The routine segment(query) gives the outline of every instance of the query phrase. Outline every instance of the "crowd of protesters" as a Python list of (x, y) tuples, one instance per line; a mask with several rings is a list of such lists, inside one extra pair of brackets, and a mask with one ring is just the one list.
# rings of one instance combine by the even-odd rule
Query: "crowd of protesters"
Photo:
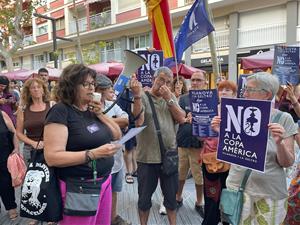
[[(238, 189), (246, 168), (228, 164), (224, 171), (212, 172), (207, 165), (212, 162), (205, 161), (203, 154), (205, 148), (216, 148), (219, 138), (200, 138), (192, 135), (192, 116), (187, 81), (182, 77), (174, 78), (171, 69), (162, 66), (154, 72), (152, 88), (144, 88), (134, 75), (124, 92), (116, 99), (113, 88), (113, 82), (105, 75), (97, 75), (95, 71), (81, 64), (73, 64), (64, 69), (58, 82), (50, 84), (48, 80), (49, 75), (47, 69), (41, 68), (36, 77), (28, 79), (21, 88), (18, 82), (10, 81), (4, 76), (0, 76), (0, 125), (1, 159), (0, 196), (11, 220), (15, 220), (18, 216), (14, 190), (11, 184), (11, 177), (6, 167), (7, 159), (11, 152), (22, 152), (27, 166), (30, 162), (34, 151), (38, 151), (45, 156), (48, 165), (57, 168), (61, 196), (64, 204), (67, 196), (67, 183), (71, 179), (92, 180), (99, 182), (100, 193), (95, 216), (64, 215), (59, 224), (64, 225), (88, 224), (93, 225), (127, 225), (132, 224), (117, 213), (117, 196), (122, 190), (123, 181), (130, 185), (137, 179), (138, 187), (138, 200), (137, 204), (140, 224), (147, 225), (152, 204), (152, 197), (159, 183), (163, 195), (162, 206), (170, 225), (176, 225), (176, 213), (184, 204), (183, 187), (190, 171), (194, 180), (196, 193), (194, 209), (203, 219), (202, 225), (218, 225), (221, 220), (219, 205), (222, 188)], [(298, 132), (300, 113), (300, 87), (288, 84), (285, 90), (286, 94), (278, 109), (271, 109), (271, 119), (283, 111), (279, 121), (275, 123), (270, 122), (265, 173), (251, 172), (244, 194), (244, 200), (240, 224), (256, 224), (259, 216), (263, 216), (264, 224), (287, 225), (300, 224), (299, 203), (300, 189), (299, 185), (300, 165), (296, 164), (289, 190), (286, 181), (285, 168), (292, 167), (295, 160), (295, 143), (300, 144)], [(278, 92), (279, 84), (277, 77), (267, 73), (261, 72), (248, 76), (243, 95), (245, 99), (260, 100), (272, 100)], [(161, 169), (162, 157), (160, 144), (151, 106), (152, 101), (159, 125), (163, 144), (166, 149), (177, 149), (179, 158), (178, 172), (167, 176)], [(216, 85), (220, 104), (223, 97), (236, 98), (237, 86), (234, 82), (223, 79)], [(207, 89), (207, 78), (205, 73), (200, 71), (192, 74), (190, 81), (190, 90), (200, 90)], [(147, 126), (142, 132), (130, 140), (124, 146), (114, 143), (131, 128)], [(220, 115), (212, 119), (211, 128), (218, 133), (221, 120)], [(101, 94), (101, 101), (93, 99), (95, 91)], [(9, 144), (8, 132), (13, 133), (13, 145)], [(38, 224), (38, 220), (32, 220), (27, 224), (32, 225)], [(264, 214), (260, 215), (260, 208), (265, 207)], [(25, 145), (19, 150), (19, 141)]]

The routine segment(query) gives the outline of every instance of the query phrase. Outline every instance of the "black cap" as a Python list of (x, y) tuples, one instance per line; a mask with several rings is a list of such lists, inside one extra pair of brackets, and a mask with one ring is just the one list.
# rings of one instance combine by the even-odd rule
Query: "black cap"
[(107, 76), (103, 75), (97, 75), (96, 80), (96, 88), (105, 89), (112, 87), (112, 82)]

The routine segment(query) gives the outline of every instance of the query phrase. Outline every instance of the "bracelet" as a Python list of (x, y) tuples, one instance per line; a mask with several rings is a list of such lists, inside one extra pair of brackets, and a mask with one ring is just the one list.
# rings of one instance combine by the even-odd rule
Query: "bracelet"
[(143, 98), (140, 96), (134, 96), (134, 98), (133, 96), (134, 100)]
[(85, 163), (88, 163), (92, 161), (91, 157), (89, 156), (90, 150), (86, 150), (85, 153)]

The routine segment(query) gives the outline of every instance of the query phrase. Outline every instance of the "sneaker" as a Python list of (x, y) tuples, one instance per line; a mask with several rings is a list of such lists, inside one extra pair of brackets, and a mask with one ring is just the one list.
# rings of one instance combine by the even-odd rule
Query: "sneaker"
[(178, 209), (183, 206), (183, 199), (179, 200), (181, 201), (177, 200), (176, 199), (177, 205), (177, 209)]
[(111, 225), (131, 225), (131, 222), (129, 222), (123, 219), (121, 216), (117, 215), (113, 221), (111, 221)]
[(159, 213), (162, 215), (167, 215), (166, 209), (164, 205), (163, 206), (163, 201), (160, 205)]
[(195, 204), (195, 209), (202, 218), (204, 218), (204, 209), (203, 205), (199, 205)]

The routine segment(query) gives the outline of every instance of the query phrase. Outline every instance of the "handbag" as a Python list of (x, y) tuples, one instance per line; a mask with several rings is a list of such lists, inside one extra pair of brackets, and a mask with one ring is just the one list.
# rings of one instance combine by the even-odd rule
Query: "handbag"
[(64, 214), (71, 216), (92, 216), (96, 215), (97, 210), (100, 197), (101, 189), (101, 185), (108, 179), (108, 175), (99, 180), (92, 180), (78, 179), (70, 178), (66, 180), (66, 198), (64, 208)]
[(170, 176), (174, 174), (178, 173), (178, 154), (177, 150), (173, 148), (167, 149), (165, 147), (163, 143), (160, 127), (159, 125), (157, 116), (153, 101), (151, 97), (149, 92), (146, 92), (147, 97), (148, 97), (152, 112), (153, 119), (155, 126), (158, 139), (160, 148), (161, 157), (162, 161), (162, 165), (161, 168), (164, 175)]
[(211, 138), (205, 138), (204, 143), (204, 145), (200, 154), (201, 154), (201, 159), (205, 166), (208, 173), (218, 173), (227, 172), (230, 168), (230, 164), (222, 161), (217, 160), (217, 154), (218, 138), (213, 137)]
[(31, 161), (29, 164), (22, 187), (21, 191), (20, 216), (33, 219), (40, 221), (55, 222), (62, 220), (62, 201), (58, 178), (55, 171), (55, 167), (49, 167), (46, 162), (44, 156), (43, 150), (38, 150), (34, 149)]
[(27, 169), (22, 155), (18, 153), (14, 153), (10, 154), (7, 160), (7, 166), (9, 173), (10, 171), (12, 182), (12, 186), (15, 187), (21, 186), (25, 177), (26, 172), (26, 168)]
[(223, 189), (221, 195), (220, 203), (221, 219), (224, 222), (226, 222), (233, 225), (238, 225), (240, 221), (242, 209), (243, 209), (243, 194), (245, 186), (250, 175), (252, 171), (253, 170), (247, 169), (245, 172), (242, 182), (238, 190)]

